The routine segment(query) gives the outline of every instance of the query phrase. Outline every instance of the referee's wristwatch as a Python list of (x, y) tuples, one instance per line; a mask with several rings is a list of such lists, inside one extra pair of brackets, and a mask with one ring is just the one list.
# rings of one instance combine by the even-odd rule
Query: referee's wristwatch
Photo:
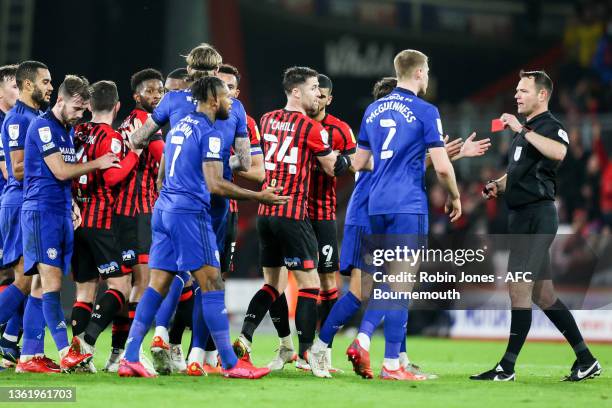
[(529, 127), (525, 125), (523, 125), (519, 133), (519, 135), (523, 136), (524, 137), (527, 133), (532, 131), (533, 130)]

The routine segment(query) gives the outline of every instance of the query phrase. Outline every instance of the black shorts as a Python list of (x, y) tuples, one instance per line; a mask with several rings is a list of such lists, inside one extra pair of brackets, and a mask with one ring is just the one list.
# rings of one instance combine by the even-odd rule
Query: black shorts
[(238, 231), (238, 212), (234, 212), (228, 211), (226, 218), (227, 225), (226, 228), (226, 233), (224, 247), (221, 256), (221, 272), (224, 273), (233, 272), (234, 268), (233, 259), (234, 257)]
[(558, 230), (558, 217), (556, 208), (553, 201), (541, 201), (521, 208), (509, 211), (508, 226), (508, 232), (511, 236), (510, 241), (510, 253), (508, 267), (509, 272), (532, 272), (535, 279), (540, 280), (549, 280), (552, 276), (549, 250)]
[(335, 220), (310, 220), (318, 243), (319, 264), (318, 267), (318, 273), (333, 273), (339, 270), (338, 242), (337, 235), (337, 224)]
[(74, 249), (71, 261), (73, 280), (80, 283), (90, 281), (98, 278), (107, 279), (113, 277), (123, 276), (125, 270), (122, 266), (121, 259), (121, 252), (118, 243), (112, 230), (81, 227), (76, 230), (74, 236)]
[(138, 214), (133, 217), (115, 214), (113, 220), (114, 230), (118, 239), (124, 265), (130, 267), (139, 264), (147, 264), (152, 240), (151, 222), (152, 214)]
[(261, 262), (263, 267), (278, 267), (285, 266), (291, 270), (305, 270), (316, 269), (318, 264), (318, 258), (317, 241), (311, 224), (308, 219), (302, 220), (298, 220), (282, 217), (258, 216), (257, 221), (257, 228), (260, 244), (260, 250)]

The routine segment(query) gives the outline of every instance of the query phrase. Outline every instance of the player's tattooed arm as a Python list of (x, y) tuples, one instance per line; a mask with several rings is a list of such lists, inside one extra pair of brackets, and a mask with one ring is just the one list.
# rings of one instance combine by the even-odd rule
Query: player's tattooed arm
[(259, 183), (263, 182), (265, 178), (265, 172), (264, 165), (263, 154), (256, 154), (251, 156), (251, 166), (250, 170), (246, 172), (242, 171), (238, 171), (236, 174), (245, 179)]
[(248, 138), (245, 137), (235, 138), (234, 147), (235, 154), (230, 159), (230, 168), (234, 171), (243, 171), (245, 172), (250, 170), (251, 166), (250, 141)]
[(287, 203), (290, 197), (277, 195), (282, 190), (279, 188), (268, 188), (257, 192), (240, 187), (228, 181), (223, 178), (223, 165), (221, 161), (207, 161), (203, 163), (203, 170), (207, 187), (211, 193), (226, 197), (240, 200), (249, 199), (257, 201), (264, 204), (273, 205), (281, 205)]
[(158, 124), (152, 119), (148, 118), (146, 122), (140, 127), (133, 132), (129, 137), (130, 142), (134, 148), (139, 149), (146, 147), (152, 135), (160, 128)]

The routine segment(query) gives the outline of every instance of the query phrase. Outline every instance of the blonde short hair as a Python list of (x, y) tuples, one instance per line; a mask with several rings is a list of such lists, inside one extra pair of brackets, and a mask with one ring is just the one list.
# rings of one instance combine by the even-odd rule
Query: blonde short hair
[(423, 53), (416, 50), (408, 49), (400, 52), (395, 56), (394, 61), (394, 66), (396, 73), (397, 79), (405, 79), (411, 76), (415, 69), (421, 67), (428, 61), (428, 57)]
[(208, 72), (209, 71), (216, 71), (222, 63), (222, 58), (218, 51), (212, 46), (206, 43), (202, 43), (191, 50), (186, 57), (186, 61), (188, 66), (191, 70)]

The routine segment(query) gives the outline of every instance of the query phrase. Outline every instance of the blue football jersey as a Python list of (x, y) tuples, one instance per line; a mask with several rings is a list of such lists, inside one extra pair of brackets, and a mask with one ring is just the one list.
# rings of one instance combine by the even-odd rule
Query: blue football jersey
[(22, 209), (27, 210), (49, 211), (56, 213), (70, 213), (72, 200), (71, 185), (72, 180), (60, 180), (56, 178), (43, 159), (47, 156), (60, 152), (65, 163), (76, 163), (76, 156), (72, 138), (71, 129), (64, 126), (55, 116), (51, 109), (31, 122), (26, 135), (25, 152), (23, 203)]
[(25, 146), (26, 134), (29, 126), (32, 120), (39, 116), (41, 112), (32, 108), (18, 100), (13, 108), (8, 112), (2, 125), (2, 130), (1, 134), (2, 140), (2, 145), (5, 157), (8, 175), (7, 183), (4, 192), (2, 203), (3, 206), (20, 206), (23, 201), (23, 182), (16, 179), (13, 175), (12, 166), (10, 156), (10, 151), (23, 150)]
[(378, 199), (369, 201), (368, 208), (369, 215), (409, 213), (414, 214), (428, 214), (427, 198), (425, 190), (425, 155), (428, 148), (444, 146), (442, 124), (436, 107), (418, 97), (411, 91), (397, 87), (389, 95), (374, 102), (368, 106), (363, 118), (357, 144), (363, 149), (371, 150), (374, 160), (374, 169), (372, 173), (370, 195)]
[(207, 188), (202, 167), (203, 161), (221, 160), (222, 136), (205, 114), (193, 111), (177, 123), (168, 133), (164, 152), (165, 156), (165, 177), (155, 208), (170, 212), (197, 213), (210, 210), (210, 194)]
[(356, 173), (355, 178), (355, 185), (348, 204), (345, 219), (345, 224), (349, 225), (369, 227), (369, 217), (368, 213), (369, 197), (371, 185), (371, 172), (365, 171)]
[[(2, 127), (6, 114), (1, 109), (0, 112), (0, 162), (4, 162), (5, 160), (5, 155), (2, 142)], [(6, 180), (3, 176), (1, 177), (0, 178), (0, 199), (6, 184)]]
[(171, 91), (165, 94), (151, 115), (151, 119), (159, 126), (161, 127), (169, 123), (172, 128), (183, 118), (195, 110), (196, 106), (196, 102), (193, 100), (191, 91), (187, 89), (185, 90), (181, 90)]

